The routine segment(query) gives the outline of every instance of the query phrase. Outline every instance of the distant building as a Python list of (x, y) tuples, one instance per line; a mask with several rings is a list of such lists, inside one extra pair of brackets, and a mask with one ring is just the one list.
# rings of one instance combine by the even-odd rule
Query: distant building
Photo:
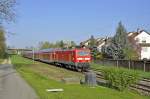
[(133, 32), (129, 32), (128, 35), (129, 40), (133, 46), (133, 48), (137, 49), (136, 50), (140, 55), (139, 59), (150, 59), (150, 33), (144, 30), (140, 30), (142, 31)]
[[(109, 38), (105, 37), (107, 38), (99, 38), (95, 39), (96, 43), (96, 47), (99, 52), (101, 52), (101, 50), (102, 46), (106, 44), (106, 40), (111, 39)], [(80, 43), (82, 45), (80, 46), (89, 47), (90, 46), (90, 39), (87, 40)]]
[(103, 46), (110, 42), (111, 40), (112, 39), (107, 37), (105, 38), (99, 38), (95, 41), (97, 41), (97, 48), (100, 53), (102, 49), (102, 45)]
[(32, 49), (26, 49), (14, 48), (8, 48), (7, 51), (8, 54), (15, 54), (19, 55), (23, 53), (28, 51), (32, 51)]

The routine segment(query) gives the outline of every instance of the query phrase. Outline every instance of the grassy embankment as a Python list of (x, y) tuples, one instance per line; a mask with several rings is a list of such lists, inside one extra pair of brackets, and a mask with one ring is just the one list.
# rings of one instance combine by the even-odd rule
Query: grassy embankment
[[(122, 92), (120, 92), (116, 90), (100, 86), (95, 87), (97, 88), (92, 88), (85, 86), (77, 84), (65, 84), (59, 81), (62, 77), (74, 76), (78, 77), (82, 76), (81, 74), (70, 71), (68, 71), (64, 69), (55, 67), (45, 64), (37, 62), (34, 62), (34, 64), (31, 60), (23, 58), (19, 56), (12, 56), (11, 59), (13, 64), (16, 69), (20, 74), (34, 89), (41, 99), (149, 99), (149, 97), (142, 96), (136, 93), (126, 90)], [(49, 92), (45, 92), (47, 91), (45, 90), (50, 88), (63, 88), (64, 90), (64, 92), (55, 92), (57, 93)]]
[[(120, 67), (118, 68), (126, 71), (129, 72), (134, 72), (138, 73), (141, 78), (150, 78), (150, 72), (146, 72), (139, 70), (132, 70), (131, 68), (131, 70), (124, 68)], [(115, 67), (111, 66), (107, 66), (109, 67), (98, 65), (100, 64), (91, 63), (92, 68), (94, 69), (101, 70), (106, 69), (111, 67), (112, 68), (117, 68), (114, 66)]]

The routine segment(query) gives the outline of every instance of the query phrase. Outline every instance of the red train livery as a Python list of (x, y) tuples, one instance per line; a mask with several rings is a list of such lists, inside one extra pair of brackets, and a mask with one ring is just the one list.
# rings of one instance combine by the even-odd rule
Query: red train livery
[(91, 62), (91, 56), (90, 51), (89, 49), (85, 49), (81, 48), (83, 49), (64, 49), (66, 50), (62, 49), (46, 49), (33, 52), (28, 52), (24, 53), (24, 57), (30, 58), (44, 62), (50, 63), (58, 65), (62, 67), (78, 70), (85, 71), (90, 67), (89, 63)]

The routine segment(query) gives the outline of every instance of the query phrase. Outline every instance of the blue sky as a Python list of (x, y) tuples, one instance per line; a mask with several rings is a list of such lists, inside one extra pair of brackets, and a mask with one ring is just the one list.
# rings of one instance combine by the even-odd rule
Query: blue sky
[(150, 32), (150, 20), (149, 22), (150, 16), (150, 0), (19, 0), (19, 4), (17, 6), (17, 20), (16, 22), (11, 24), (7, 24), (6, 27), (8, 31), (15, 33), (15, 35), (11, 35), (7, 36), (7, 44), (15, 47), (22, 48), (26, 46), (37, 46), (38, 42), (43, 41), (47, 41), (54, 42), (58, 40), (72, 40), (78, 43), (89, 38), (92, 34), (96, 37), (98, 37), (113, 36), (115, 32), (118, 22), (121, 20), (125, 27), (126, 27), (127, 31), (136, 31), (137, 28), (145, 29)]

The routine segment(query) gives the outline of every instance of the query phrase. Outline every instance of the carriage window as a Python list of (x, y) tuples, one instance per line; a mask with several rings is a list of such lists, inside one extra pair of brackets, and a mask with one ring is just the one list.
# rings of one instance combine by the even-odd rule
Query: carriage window
[(82, 51), (78, 52), (78, 55), (81, 56), (86, 56), (90, 54), (90, 52), (85, 51)]

